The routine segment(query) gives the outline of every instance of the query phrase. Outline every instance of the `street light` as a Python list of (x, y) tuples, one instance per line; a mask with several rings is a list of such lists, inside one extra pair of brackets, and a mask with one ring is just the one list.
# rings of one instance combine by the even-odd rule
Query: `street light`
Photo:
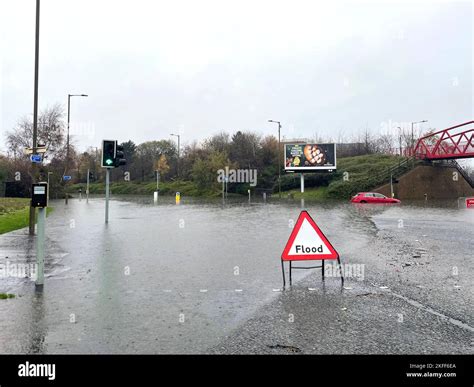
[(402, 134), (402, 129), (399, 125), (397, 128), (399, 129), (399, 154), (401, 157), (402, 153), (402, 137), (401, 132)]
[(177, 138), (177, 176), (179, 179), (179, 168), (180, 150), (180, 135), (178, 134), (170, 134), (170, 136), (178, 137)]
[(268, 122), (273, 123), (277, 123), (278, 125), (278, 175), (279, 193), (279, 197), (281, 200), (281, 169), (280, 150), (280, 138), (281, 126), (281, 122), (279, 121), (272, 120), (268, 120)]
[(415, 122), (411, 122), (411, 148), (412, 154), (414, 151), (414, 147), (415, 143), (414, 138), (414, 124), (425, 123), (429, 121), (427, 120), (423, 120), (421, 121)]
[[(69, 162), (70, 142), (70, 103), (71, 97), (88, 97), (88, 95), (84, 94), (68, 94), (68, 104), (67, 125), (67, 135), (66, 156), (66, 164), (65, 168), (64, 177), (68, 172)], [(67, 205), (68, 201), (68, 196), (66, 193), (65, 198), (65, 202)]]
[[(38, 135), (37, 131), (38, 113), (38, 98), (39, 76), (39, 65), (40, 21), (40, 0), (36, 0), (36, 14), (35, 37), (35, 54), (34, 77), (34, 94), (33, 117), (33, 142), (32, 147), (33, 155), (36, 154), (37, 149), (37, 139)], [(36, 209), (32, 206), (32, 202), (30, 202), (29, 215), (29, 235), (34, 235), (35, 229), (35, 219)], [(37, 178), (37, 168), (35, 163), (32, 163), (32, 182), (36, 184)]]

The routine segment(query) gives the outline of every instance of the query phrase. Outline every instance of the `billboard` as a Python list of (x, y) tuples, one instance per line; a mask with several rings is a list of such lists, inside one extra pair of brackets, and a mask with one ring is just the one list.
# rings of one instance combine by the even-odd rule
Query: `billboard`
[(285, 170), (290, 171), (307, 171), (330, 170), (336, 170), (336, 146), (334, 143), (330, 144), (302, 144), (285, 144), (284, 150)]

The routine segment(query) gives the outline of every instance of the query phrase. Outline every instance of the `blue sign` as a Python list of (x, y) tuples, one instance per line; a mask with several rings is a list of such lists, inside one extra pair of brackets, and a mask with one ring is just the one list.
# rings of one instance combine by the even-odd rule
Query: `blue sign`
[(42, 156), (37, 154), (35, 155), (31, 155), (30, 158), (31, 162), (34, 163), (41, 163), (42, 161)]
[(68, 181), (72, 179), (72, 177), (70, 176), (63, 176), (63, 180), (66, 181)]

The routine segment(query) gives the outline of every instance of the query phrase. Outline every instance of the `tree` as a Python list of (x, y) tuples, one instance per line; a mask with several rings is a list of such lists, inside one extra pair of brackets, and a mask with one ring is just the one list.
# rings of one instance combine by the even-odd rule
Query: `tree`
[(170, 170), (176, 170), (177, 158), (176, 145), (169, 140), (161, 140), (159, 141), (149, 141), (141, 144), (136, 147), (136, 156), (130, 168), (132, 176), (139, 176), (143, 182), (147, 177), (150, 178), (154, 177), (154, 162), (159, 159), (161, 155), (165, 155), (168, 163), (170, 166)]
[(127, 164), (132, 164), (136, 156), (137, 147), (135, 143), (131, 140), (120, 144), (123, 148), (125, 159), (127, 160)]
[[(56, 104), (48, 108), (39, 113), (38, 122), (38, 144), (46, 145), (47, 149), (45, 157), (50, 159), (57, 156), (62, 149), (65, 139), (64, 133), (65, 129), (65, 124), (63, 120), (64, 115), (63, 106)], [(15, 128), (11, 131), (7, 133), (7, 146), (9, 154), (16, 158), (24, 157), (24, 148), (31, 148), (33, 144), (33, 126), (32, 117), (25, 117), (21, 118)]]
[(223, 169), (227, 166), (232, 169), (236, 166), (230, 162), (225, 152), (214, 151), (210, 153), (208, 157), (198, 159), (193, 166), (192, 177), (198, 188), (202, 190), (206, 189), (219, 190), (222, 184), (221, 182), (218, 182), (218, 170)]
[(155, 163), (155, 170), (159, 172), (161, 177), (163, 177), (169, 172), (170, 168), (168, 164), (166, 156), (163, 153)]
[(230, 147), (230, 159), (237, 163), (238, 167), (252, 169), (250, 168), (256, 167), (257, 161), (257, 153), (260, 146), (259, 142), (261, 137), (256, 134), (249, 132), (243, 132), (239, 131), (232, 136), (232, 141)]

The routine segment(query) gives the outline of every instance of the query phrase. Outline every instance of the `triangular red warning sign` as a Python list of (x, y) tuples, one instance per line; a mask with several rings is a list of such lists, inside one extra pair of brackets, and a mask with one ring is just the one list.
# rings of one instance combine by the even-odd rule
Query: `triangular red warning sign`
[(281, 257), (283, 261), (304, 260), (323, 260), (338, 259), (339, 255), (323, 233), (311, 217), (307, 211), (302, 211), (300, 214), (295, 226), (284, 249)]

